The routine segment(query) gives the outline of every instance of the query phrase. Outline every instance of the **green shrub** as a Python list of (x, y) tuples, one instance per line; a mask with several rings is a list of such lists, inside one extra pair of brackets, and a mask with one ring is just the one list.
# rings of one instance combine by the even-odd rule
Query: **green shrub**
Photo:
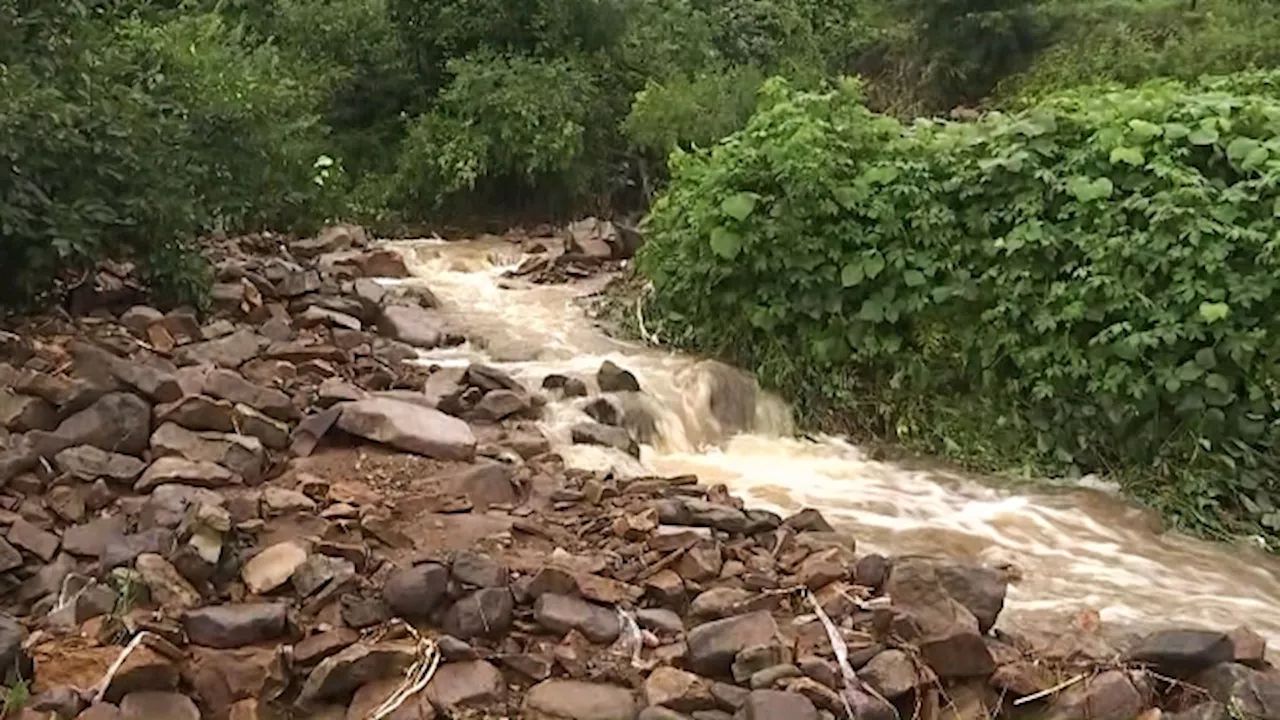
[(582, 168), (593, 133), (589, 120), (597, 90), (592, 76), (570, 59), (544, 60), (523, 56), (503, 57), (486, 52), (451, 62), (448, 69), (454, 79), (442, 93), (434, 109), (414, 120), (401, 153), (393, 191), (399, 201), (421, 208), (436, 208), (465, 190), (485, 191), (512, 184), (528, 187), (539, 181), (573, 184), (588, 179), (571, 171)]
[(663, 157), (676, 148), (704, 147), (741, 128), (754, 110), (756, 103), (756, 94), (764, 80), (763, 74), (755, 67), (745, 66), (717, 72), (702, 73), (694, 77), (678, 74), (665, 82), (651, 81), (637, 95), (623, 127), (635, 149)]
[(1205, 74), (1225, 74), (1257, 68), (1280, 67), (1280, 47), (1274, 40), (1280, 30), (1280, 6), (1267, 0), (1215, 0), (1191, 4), (1185, 0), (1155, 0), (1147, 2), (1087, 2), (1049, 5), (1045, 11), (1058, 31), (1056, 41), (1027, 71), (1004, 79), (998, 95), (1010, 99), (1020, 97), (1032, 101), (1071, 86), (1105, 83), (1132, 85), (1163, 77), (1192, 81)]
[(1114, 472), (1134, 491), (1199, 530), (1280, 533), (1280, 490), (1272, 448), (1279, 424), (1280, 299), (1274, 238), (1280, 227), (1280, 100), (1158, 84), (1121, 92), (1063, 93), (1026, 112), (964, 124), (920, 122), (908, 127), (865, 110), (855, 86), (824, 94), (796, 93), (771, 82), (763, 106), (746, 127), (707, 153), (676, 155), (671, 190), (654, 205), (640, 267), (657, 289), (653, 312), (669, 340), (746, 363), (796, 398), (811, 421), (859, 426), (988, 467), (1022, 467), (1039, 472)]

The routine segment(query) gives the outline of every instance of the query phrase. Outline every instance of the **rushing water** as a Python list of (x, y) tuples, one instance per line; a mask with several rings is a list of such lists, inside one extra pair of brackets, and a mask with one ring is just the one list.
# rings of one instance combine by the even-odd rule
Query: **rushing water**
[(829, 520), (858, 539), (860, 550), (941, 555), (1014, 565), (1023, 576), (1011, 589), (1001, 625), (1029, 629), (1060, 627), (1064, 619), (1088, 610), (1098, 611), (1105, 625), (1140, 628), (1174, 623), (1224, 629), (1246, 624), (1280, 644), (1280, 562), (1259, 550), (1160, 533), (1158, 521), (1104, 487), (1029, 491), (939, 468), (906, 466), (869, 459), (856, 447), (834, 438), (798, 439), (793, 436), (784, 404), (765, 394), (756, 394), (753, 427), (746, 433), (730, 434), (707, 411), (711, 386), (725, 375), (723, 366), (608, 337), (584, 316), (578, 300), (592, 285), (540, 286), (501, 276), (521, 259), (517, 247), (499, 241), (456, 243), (414, 241), (400, 244), (418, 277), (428, 284), (458, 326), (476, 341), (463, 347), (427, 353), (426, 362), (447, 365), (482, 360), (499, 366), (536, 389), (547, 374), (562, 373), (591, 382), (602, 361), (609, 359), (635, 373), (642, 387), (644, 408), (655, 418), (657, 437), (643, 447), (640, 463), (618, 452), (569, 443), (568, 425), (583, 419), (580, 400), (550, 404), (543, 426), (569, 463), (635, 474), (696, 474), (706, 483), (722, 482), (754, 505), (786, 513), (808, 506), (820, 509)]

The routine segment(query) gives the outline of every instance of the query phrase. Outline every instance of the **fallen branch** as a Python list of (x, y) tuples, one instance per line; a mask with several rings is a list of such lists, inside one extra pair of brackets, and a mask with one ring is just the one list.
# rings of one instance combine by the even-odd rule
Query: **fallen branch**
[(119, 671), (127, 657), (140, 645), (145, 637), (152, 634), (148, 631), (141, 631), (128, 643), (109, 668), (104, 677), (100, 682), (98, 689), (94, 697), (94, 703), (102, 702), (106, 692), (111, 682)]
[(1090, 677), (1091, 673), (1081, 673), (1053, 687), (1028, 695), (1015, 699), (1013, 703), (1014, 706), (1019, 706), (1050, 696), (1068, 688)]

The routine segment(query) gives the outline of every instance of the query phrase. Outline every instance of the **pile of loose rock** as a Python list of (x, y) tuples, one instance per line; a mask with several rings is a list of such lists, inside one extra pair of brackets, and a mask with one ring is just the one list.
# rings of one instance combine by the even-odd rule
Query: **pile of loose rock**
[(611, 398), (641, 390), (629, 372), (607, 363), (594, 378), (549, 377), (536, 392), (493, 367), (423, 368), (416, 351), (462, 342), (466, 330), (445, 323), (428, 288), (411, 282), (389, 286), (371, 278), (409, 277), (402, 256), (369, 243), (360, 228), (338, 227), (287, 245), (271, 235), (227, 241), (210, 250), (218, 270), (214, 312), (202, 321), (193, 310), (159, 311), (116, 293), (85, 317), (33, 320), (0, 337), (0, 605), (0, 665), (13, 718), (166, 719), (519, 717), (564, 720), (775, 720), (1032, 717), (1116, 719), (1139, 717), (1280, 718), (1280, 675), (1265, 662), (1265, 642), (1250, 631), (1173, 630), (1148, 636), (1124, 650), (1074, 626), (1047, 643), (992, 630), (1005, 603), (1006, 579), (997, 570), (931, 558), (866, 555), (812, 509), (787, 517), (747, 508), (721, 486), (705, 487), (695, 478), (625, 478), (566, 469), (534, 422), (548, 399), (581, 403), (596, 421), (573, 428), (573, 438), (635, 452), (636, 442)]

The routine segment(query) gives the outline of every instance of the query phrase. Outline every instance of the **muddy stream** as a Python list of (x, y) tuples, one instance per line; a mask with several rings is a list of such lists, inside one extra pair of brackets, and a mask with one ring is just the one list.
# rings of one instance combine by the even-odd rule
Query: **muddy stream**
[(454, 243), (427, 240), (399, 242), (417, 276), (432, 289), (453, 321), (475, 340), (470, 345), (427, 353), (424, 362), (456, 366), (480, 359), (503, 368), (534, 389), (552, 372), (579, 377), (591, 384), (602, 361), (609, 359), (636, 374), (644, 395), (630, 399), (653, 418), (657, 433), (642, 448), (640, 462), (619, 452), (570, 443), (568, 425), (586, 419), (580, 408), (583, 399), (551, 403), (543, 426), (569, 464), (630, 474), (697, 475), (707, 484), (721, 482), (756, 506), (787, 514), (806, 506), (820, 509), (832, 524), (856, 537), (861, 552), (934, 554), (1015, 566), (1022, 577), (1011, 589), (1000, 625), (1021, 630), (1049, 630), (1084, 612), (1097, 611), (1105, 626), (1138, 629), (1174, 623), (1228, 629), (1245, 623), (1267, 637), (1273, 647), (1280, 643), (1280, 561), (1254, 548), (1213, 543), (1160, 532), (1158, 518), (1129, 504), (1101, 482), (1065, 489), (1010, 488), (1007, 482), (963, 475), (941, 467), (905, 466), (868, 459), (858, 448), (835, 438), (799, 439), (794, 434), (785, 405), (774, 397), (744, 392), (737, 402), (755, 403), (751, 430), (734, 434), (721, 427), (708, 410), (712, 389), (724, 376), (715, 364), (608, 337), (584, 314), (578, 298), (600, 287), (604, 278), (573, 285), (540, 286), (501, 276), (522, 259), (518, 247), (501, 241)]

